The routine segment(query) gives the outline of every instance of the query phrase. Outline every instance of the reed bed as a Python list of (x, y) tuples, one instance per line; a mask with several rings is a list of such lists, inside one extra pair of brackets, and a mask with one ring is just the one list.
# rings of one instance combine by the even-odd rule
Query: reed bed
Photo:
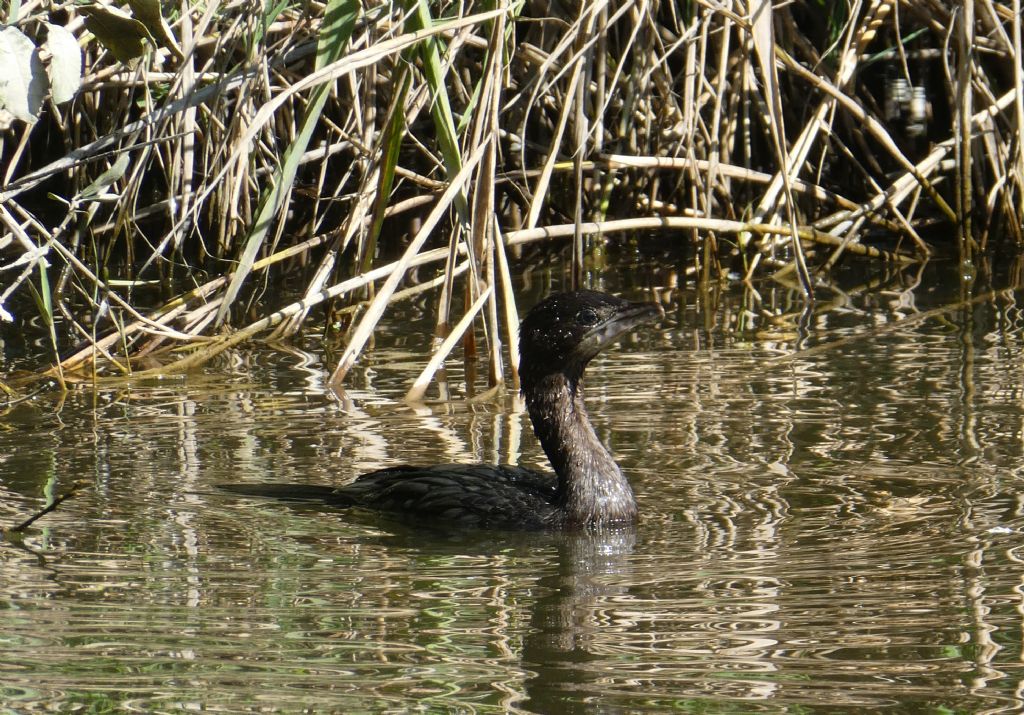
[[(700, 288), (730, 280), (787, 280), (807, 306), (827, 292), (830, 271), (842, 260), (911, 264), (939, 251), (956, 255), (965, 281), (975, 278), (979, 257), (1017, 249), (1022, 243), (1024, 168), (1020, 2), (919, 0), (828, 2), (601, 0), (474, 4), (237, 1), (159, 5), (137, 0), (119, 14), (102, 5), (59, 7), (33, 0), (8, 6), (6, 22), (41, 44), (46, 22), (68, 30), (83, 52), (81, 84), (69, 102), (52, 97), (34, 121), (8, 120), (0, 138), (0, 312), (8, 330), (44, 325), (52, 345), (51, 362), (34, 373), (58, 382), (185, 371), (246, 340), (288, 338), (310, 324), (337, 328), (343, 345), (331, 379), (342, 384), (392, 302), (431, 289), (436, 297), (436, 352), (409, 392), (419, 399), (451, 349), (486, 357), (490, 384), (515, 379), (517, 323), (511, 275), (523, 244), (568, 248), (574, 283), (583, 284), (591, 251), (639, 233), (688, 248), (687, 272)], [(114, 42), (103, 27), (122, 16), (140, 28), (137, 45)]]

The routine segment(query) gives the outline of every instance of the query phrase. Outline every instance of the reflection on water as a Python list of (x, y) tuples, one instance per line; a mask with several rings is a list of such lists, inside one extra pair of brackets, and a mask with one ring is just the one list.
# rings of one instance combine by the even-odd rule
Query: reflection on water
[[(346, 395), (328, 392), (320, 359), (299, 350), (243, 352), (201, 374), (15, 407), (0, 428), (0, 520), (9, 526), (77, 477), (94, 483), (19, 539), (0, 543), (0, 699), (12, 710), (84, 708), (356, 711), (559, 712), (866, 710), (1013, 712), (1023, 707), (1024, 582), (1020, 461), (1024, 434), (1021, 315), (1005, 301), (789, 359), (786, 346), (727, 337), (694, 340), (695, 309), (673, 303), (666, 325), (599, 359), (589, 375), (588, 397), (595, 423), (633, 481), (645, 517), (637, 529), (598, 536), (418, 532), (364, 515), (233, 497), (211, 487), (224, 481), (336, 483), (373, 468), (402, 462), (479, 461), (543, 465), (543, 458), (515, 396), (412, 407), (399, 402), (410, 373), (389, 366), (419, 359), (398, 340), (381, 339)], [(849, 330), (872, 323), (866, 310)]]

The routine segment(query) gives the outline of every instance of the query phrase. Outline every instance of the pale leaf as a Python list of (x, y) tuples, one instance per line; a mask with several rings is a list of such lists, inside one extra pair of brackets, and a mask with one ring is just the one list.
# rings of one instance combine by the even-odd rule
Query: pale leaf
[(82, 53), (75, 36), (63, 27), (46, 22), (47, 38), (42, 47), (48, 51), (50, 58), (47, 68), (50, 84), (51, 98), (56, 105), (72, 100), (81, 85), (82, 71)]
[(33, 42), (18, 29), (11, 26), (0, 27), (0, 66), (3, 70), (0, 74), (0, 109), (4, 109), (16, 118), (29, 123), (34, 123), (37, 119), (48, 89), (45, 71)]

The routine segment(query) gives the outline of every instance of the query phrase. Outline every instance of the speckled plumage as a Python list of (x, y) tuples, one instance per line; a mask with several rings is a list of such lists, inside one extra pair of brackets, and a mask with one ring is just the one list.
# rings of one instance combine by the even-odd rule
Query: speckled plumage
[(528, 530), (599, 527), (629, 524), (637, 518), (637, 507), (630, 485), (592, 428), (584, 404), (581, 377), (588, 362), (624, 332), (663, 316), (661, 308), (653, 303), (634, 303), (592, 290), (552, 295), (529, 312), (520, 329), (521, 383), (535, 432), (555, 470), (555, 476), (509, 465), (461, 465), (401, 466), (372, 471), (341, 487), (290, 485), (228, 485), (224, 488), (240, 494), (319, 502), (338, 507), (357, 507), (444, 526)]

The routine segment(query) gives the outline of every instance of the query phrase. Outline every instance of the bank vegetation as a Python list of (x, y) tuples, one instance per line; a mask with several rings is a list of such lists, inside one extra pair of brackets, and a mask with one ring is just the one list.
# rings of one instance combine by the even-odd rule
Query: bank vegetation
[[(963, 281), (975, 280), (980, 260), (1017, 252), (1022, 242), (1024, 167), (1021, 2), (927, 0), (824, 2), (602, 0), (464, 3), (250, 0), (169, 3), (135, 0), (123, 6), (29, 1), (6, 4), (0, 54), (28, 47), (24, 103), (7, 96), (0, 154), (0, 329), (47, 334), (50, 362), (34, 372), (57, 383), (188, 370), (247, 340), (287, 338), (315, 326), (341, 345), (331, 378), (341, 384), (394, 302), (429, 290), (436, 317), (436, 353), (410, 394), (419, 398), (446, 354), (461, 343), (486, 357), (492, 384), (514, 378), (516, 314), (512, 275), (530, 251), (564, 251), (577, 284), (586, 284), (588, 261), (604, 244), (643, 237), (684, 249), (683, 274), (700, 290), (729, 281), (770, 279), (788, 286), (807, 307), (830, 291), (830, 274), (842, 262), (861, 261), (901, 267), (940, 252), (958, 260)], [(78, 78), (67, 38), (82, 53)]]

